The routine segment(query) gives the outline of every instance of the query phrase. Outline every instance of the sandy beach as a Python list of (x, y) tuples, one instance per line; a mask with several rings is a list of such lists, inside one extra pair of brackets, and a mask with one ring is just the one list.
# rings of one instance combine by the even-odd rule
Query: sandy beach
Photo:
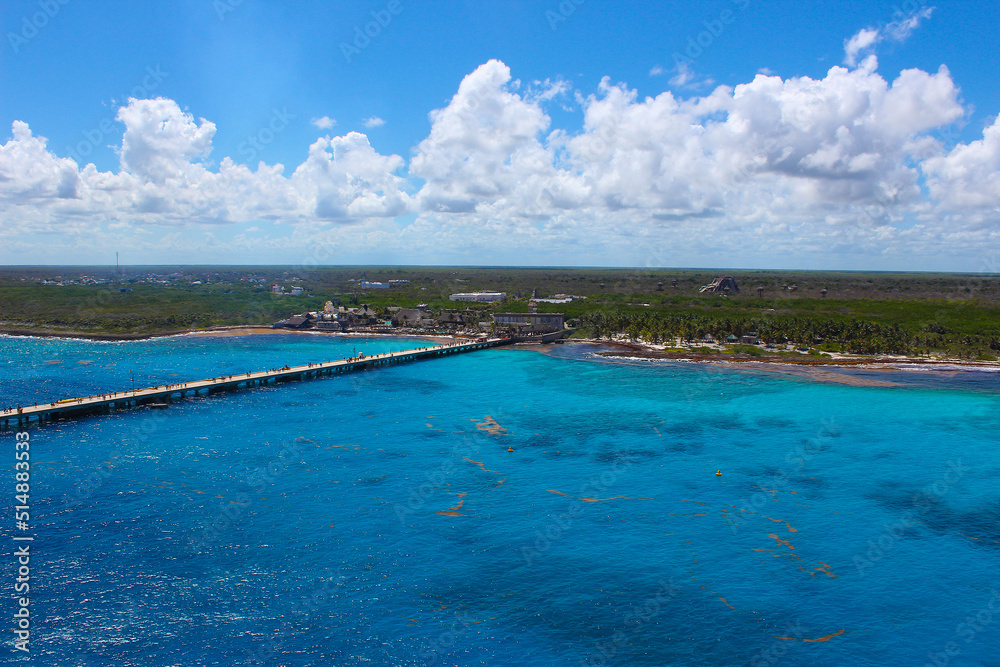
[[(837, 371), (850, 369), (876, 371), (882, 375), (905, 370), (923, 371), (952, 376), (958, 373), (972, 371), (1000, 371), (1000, 362), (978, 361), (955, 359), (934, 359), (893, 356), (878, 357), (838, 355), (820, 358), (803, 356), (801, 360), (793, 357), (709, 354), (668, 352), (638, 343), (589, 339), (566, 340), (566, 344), (590, 345), (599, 348), (594, 354), (610, 360), (691, 363), (702, 363), (739, 370), (763, 371), (805, 378), (815, 381), (865, 387), (899, 387), (905, 384), (881, 378), (864, 377)], [(538, 351), (543, 353), (554, 352), (553, 346), (530, 343), (514, 346), (518, 349)]]
[(466, 336), (433, 335), (404, 332), (340, 332), (309, 330), (277, 329), (267, 326), (235, 326), (193, 330), (182, 330), (152, 333), (109, 334), (74, 331), (61, 331), (7, 328), (0, 327), (0, 335), (24, 337), (72, 339), (102, 341), (135, 341), (177, 336), (208, 337), (233, 337), (259, 335), (274, 335), (364, 337), (390, 336), (397, 338), (409, 338), (433, 341), (445, 341), (470, 338)]
[(396, 338), (408, 338), (438, 342), (469, 338), (460, 336), (425, 335), (409, 333), (357, 332), (340, 332), (308, 330), (274, 329), (270, 327), (259, 326), (261, 327), (235, 327), (193, 331), (185, 334), (196, 337), (233, 337), (255, 335), (306, 335), (348, 337), (366, 338), (382, 336), (390, 336)]
[(315, 334), (315, 331), (305, 331), (289, 329), (275, 329), (269, 326), (243, 326), (239, 327), (229, 327), (185, 332), (189, 335), (197, 337), (231, 337), (253, 335), (294, 335)]
[[(566, 345), (587, 345), (603, 348), (595, 354), (610, 359), (631, 360), (691, 362), (765, 371), (854, 386), (885, 387), (902, 386), (896, 382), (841, 373), (837, 369), (873, 370), (883, 373), (906, 369), (940, 373), (954, 373), (966, 371), (1000, 371), (1000, 362), (939, 358), (892, 356), (858, 356), (839, 354), (820, 357), (801, 355), (801, 359), (786, 355), (710, 354), (691, 352), (666, 351), (660, 347), (635, 342), (589, 339), (567, 339)], [(439, 342), (466, 337), (456, 336), (428, 335), (405, 332), (332, 332), (309, 330), (274, 329), (268, 326), (235, 326), (196, 330), (185, 330), (144, 334), (99, 334), (80, 332), (0, 328), (0, 334), (49, 338), (70, 338), (103, 341), (132, 341), (174, 336), (213, 337), (231, 337), (264, 335), (366, 337), (389, 336), (400, 338), (404, 337)], [(555, 352), (557, 348), (550, 344), (528, 342), (517, 344), (514, 349), (547, 353)]]
[(0, 335), (6, 335), (20, 337), (53, 338), (90, 340), (99, 341), (128, 341), (145, 340), (162, 337), (187, 334), (192, 332), (185, 330), (151, 333), (136, 333), (118, 334), (96, 333), (67, 330), (57, 331), (49, 329), (39, 329), (4, 327), (0, 327)]
[(821, 357), (802, 355), (800, 360), (793, 356), (733, 354), (707, 354), (692, 352), (669, 352), (639, 343), (588, 339), (579, 339), (584, 342), (620, 348), (620, 351), (602, 352), (603, 356), (623, 356), (656, 359), (672, 359), (709, 362), (774, 364), (794, 366), (817, 367), (827, 366), (868, 368), (890, 370), (896, 367), (907, 366), (948, 367), (948, 370), (959, 370), (963, 368), (1000, 369), (1000, 361), (984, 361), (948, 358), (907, 357), (900, 355), (870, 356), (838, 354)]

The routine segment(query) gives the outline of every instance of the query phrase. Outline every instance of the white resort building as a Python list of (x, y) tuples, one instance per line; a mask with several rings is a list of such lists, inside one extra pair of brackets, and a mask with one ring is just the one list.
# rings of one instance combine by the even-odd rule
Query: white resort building
[(450, 296), (450, 301), (492, 302), (500, 301), (506, 298), (507, 294), (503, 292), (475, 292), (471, 293), (457, 293)]

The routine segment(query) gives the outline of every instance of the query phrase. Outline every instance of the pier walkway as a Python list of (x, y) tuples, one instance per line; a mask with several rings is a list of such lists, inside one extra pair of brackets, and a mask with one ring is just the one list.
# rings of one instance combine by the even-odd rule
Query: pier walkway
[(512, 343), (514, 338), (491, 339), (452, 343), (370, 356), (361, 355), (343, 360), (309, 364), (248, 373), (84, 397), (63, 399), (35, 406), (10, 408), (0, 411), (0, 428), (11, 426), (23, 427), (34, 421), (40, 424), (49, 421), (98, 414), (147, 405), (165, 407), (172, 401), (189, 395), (212, 394), (235, 391), (279, 382), (310, 379), (354, 371), (495, 347)]

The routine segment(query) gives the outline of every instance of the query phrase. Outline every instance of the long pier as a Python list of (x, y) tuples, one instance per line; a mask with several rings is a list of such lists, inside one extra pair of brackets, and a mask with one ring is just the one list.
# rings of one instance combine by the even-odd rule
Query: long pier
[(514, 343), (510, 337), (465, 342), (459, 342), (369, 356), (362, 355), (342, 360), (318, 363), (248, 373), (77, 398), (69, 398), (35, 406), (10, 408), (0, 411), (0, 427), (16, 426), (25, 427), (34, 420), (38, 423), (97, 414), (149, 405), (164, 407), (174, 400), (203, 393), (207, 395), (257, 387), (272, 383), (310, 379), (418, 360), (462, 353)]

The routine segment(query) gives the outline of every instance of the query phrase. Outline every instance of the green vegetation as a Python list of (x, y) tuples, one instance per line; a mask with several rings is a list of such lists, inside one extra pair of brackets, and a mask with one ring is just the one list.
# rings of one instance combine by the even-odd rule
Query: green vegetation
[[(913, 338), (900, 324), (885, 324), (841, 316), (835, 319), (797, 315), (757, 316), (727, 314), (720, 316), (695, 312), (665, 313), (656, 312), (608, 313), (598, 311), (580, 316), (581, 325), (590, 330), (598, 337), (609, 337), (616, 333), (626, 333), (630, 338), (659, 343), (672, 343), (677, 337), (687, 342), (696, 342), (708, 335), (721, 341), (731, 334), (740, 337), (747, 334), (755, 334), (763, 342), (771, 344), (794, 344), (808, 347), (822, 343), (836, 347), (836, 351), (863, 354), (907, 354), (912, 352), (911, 342)], [(760, 355), (761, 349), (749, 345), (735, 345), (734, 349), (739, 352)]]
[[(561, 304), (538, 303), (540, 312), (561, 312), (581, 328), (575, 336), (606, 337), (621, 333), (630, 338), (673, 345), (676, 338), (698, 343), (707, 333), (719, 339), (753, 333), (771, 345), (792, 344), (821, 352), (935, 354), (974, 359), (995, 359), (1000, 351), (1000, 276), (986, 275), (894, 273), (694, 270), (422, 267), (130, 267), (117, 277), (112, 268), (11, 267), (0, 270), (0, 325), (1, 329), (77, 332), (92, 334), (155, 333), (228, 325), (268, 325), (293, 313), (321, 309), (327, 299), (344, 306), (368, 304), (385, 317), (390, 306), (409, 308), (425, 303), (433, 313), (449, 310), (476, 310), (485, 321), (494, 310), (525, 312), (533, 291), (543, 298), (563, 293), (587, 298)], [(508, 292), (509, 300), (500, 305), (450, 302), (451, 293), (480, 290)], [(741, 287), (741, 292), (725, 295), (697, 292), (719, 275), (733, 275)], [(360, 278), (376, 281), (409, 280), (386, 290), (361, 290)], [(270, 285), (303, 287), (302, 296), (271, 294)], [(757, 346), (737, 346), (741, 354), (762, 353)], [(82, 275), (105, 284), (80, 284)], [(41, 284), (46, 279), (64, 284)]]
[(735, 354), (747, 354), (753, 356), (763, 356), (764, 352), (759, 347), (752, 345), (734, 345), (727, 348), (728, 351)]
[(142, 285), (130, 286), (124, 294), (118, 287), (69, 285), (61, 287), (45, 285), (13, 286), (0, 284), (0, 316), (3, 328), (60, 329), (90, 333), (153, 333), (242, 324), (269, 324), (290, 314), (315, 307), (315, 300), (302, 297), (283, 297), (253, 290), (234, 290), (224, 285), (181, 286)]

